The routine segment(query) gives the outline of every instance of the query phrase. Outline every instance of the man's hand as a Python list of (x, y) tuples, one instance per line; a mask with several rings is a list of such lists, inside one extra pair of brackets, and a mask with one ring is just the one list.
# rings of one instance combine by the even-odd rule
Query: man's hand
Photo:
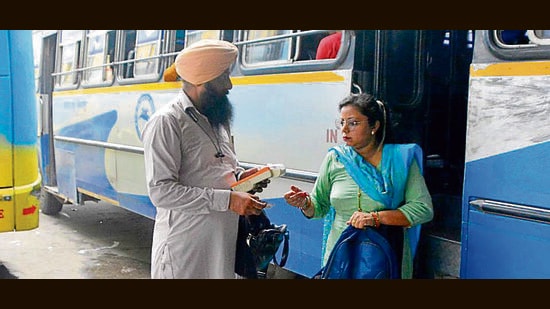
[[(253, 194), (260, 193), (264, 190), (263, 189), (267, 187), (270, 182), (270, 179), (266, 179), (254, 185), (252, 190), (248, 191), (247, 193)], [(243, 179), (259, 171), (259, 168), (254, 167), (247, 170), (246, 170), (241, 174), (240, 179)]]
[(266, 179), (260, 182), (255, 184), (252, 190), (248, 191), (248, 193), (253, 194), (257, 193), (261, 193), (263, 190), (263, 189), (267, 187), (270, 182), (270, 179)]
[(230, 209), (240, 215), (259, 215), (263, 209), (267, 206), (267, 203), (260, 200), (259, 197), (248, 193), (235, 191), (231, 191), (229, 209)]

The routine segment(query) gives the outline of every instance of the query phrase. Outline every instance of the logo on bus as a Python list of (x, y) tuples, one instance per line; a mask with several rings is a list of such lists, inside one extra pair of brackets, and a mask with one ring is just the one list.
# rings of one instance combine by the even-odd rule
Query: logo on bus
[(134, 119), (135, 121), (135, 126), (136, 132), (140, 140), (142, 140), (141, 132), (146, 122), (150, 119), (151, 115), (155, 112), (155, 108), (154, 103), (152, 97), (148, 94), (143, 94), (138, 100), (135, 111)]

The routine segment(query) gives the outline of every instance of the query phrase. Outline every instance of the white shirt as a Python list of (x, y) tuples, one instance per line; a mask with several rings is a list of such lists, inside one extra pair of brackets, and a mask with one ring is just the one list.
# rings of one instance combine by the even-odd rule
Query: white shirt
[[(234, 268), (236, 241), (238, 225), (238, 214), (229, 210), (230, 186), (236, 180), (235, 173), (242, 170), (238, 164), (228, 131), (223, 129), (214, 132), (205, 116), (199, 113), (185, 93), (181, 90), (177, 97), (166, 106), (155, 113), (143, 128), (143, 140), (146, 178), (149, 196), (157, 211), (155, 222), (152, 249), (151, 270), (152, 278), (191, 278), (195, 279), (210, 278), (235, 278)], [(194, 109), (197, 116), (215, 138), (213, 142), (196, 122), (184, 111), (188, 108)], [(218, 150), (214, 142), (219, 143), (219, 148), (225, 156), (220, 158), (215, 156)]]

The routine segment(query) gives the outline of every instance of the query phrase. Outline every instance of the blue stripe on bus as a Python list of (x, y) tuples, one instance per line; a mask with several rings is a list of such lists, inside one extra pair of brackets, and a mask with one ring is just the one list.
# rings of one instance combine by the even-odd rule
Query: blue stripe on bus
[(550, 208), (550, 159), (550, 142), (545, 142), (494, 156), (466, 163), (464, 196), (481, 198), (546, 208)]
[[(76, 171), (76, 185), (90, 191), (98, 193), (116, 200), (116, 191), (111, 185), (106, 175), (105, 156), (105, 148), (76, 144), (63, 141), (55, 141), (56, 145), (58, 149), (70, 152), (74, 154), (75, 162), (76, 166), (62, 165), (57, 166), (58, 174), (64, 174)], [(109, 134), (117, 120), (117, 113), (115, 110), (105, 113), (63, 128), (59, 131), (58, 135), (66, 137), (71, 137), (89, 140), (105, 142), (107, 141)], [(69, 169), (65, 172), (61, 169)], [(96, 188), (99, 183), (100, 187)]]
[(13, 104), (14, 122), (14, 132), (13, 145), (36, 145), (37, 141), (37, 116), (35, 112), (31, 112), (30, 109), (36, 109), (35, 80), (28, 76), (34, 76), (33, 54), (28, 52), (28, 47), (32, 45), (32, 37), (27, 30), (15, 30), (10, 32), (12, 43), (10, 51), (12, 54), (11, 60), (12, 88), (12, 100), (17, 100), (17, 104)]
[(70, 137), (96, 141), (106, 142), (113, 127), (117, 119), (117, 110), (113, 110), (108, 112), (101, 114), (91, 118), (62, 128), (56, 135), (66, 137)]

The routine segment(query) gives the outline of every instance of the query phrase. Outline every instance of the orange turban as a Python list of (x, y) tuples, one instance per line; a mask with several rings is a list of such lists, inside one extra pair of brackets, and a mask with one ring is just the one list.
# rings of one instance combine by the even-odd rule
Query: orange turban
[(169, 82), (177, 81), (178, 76), (175, 68), (175, 64), (174, 63), (164, 71), (163, 76), (164, 81)]
[(229, 42), (221, 40), (203, 39), (183, 49), (176, 58), (175, 63), (177, 74), (184, 80), (196, 85), (202, 84), (212, 80), (219, 76), (232, 65), (236, 59), (238, 52), (237, 46)]

